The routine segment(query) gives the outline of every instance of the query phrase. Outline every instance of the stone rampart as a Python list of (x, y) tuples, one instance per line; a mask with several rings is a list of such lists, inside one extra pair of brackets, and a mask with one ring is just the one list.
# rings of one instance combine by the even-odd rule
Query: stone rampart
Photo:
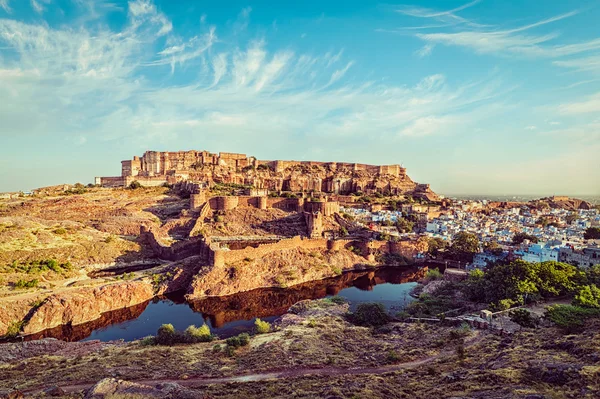
[(247, 247), (241, 250), (216, 249), (213, 244), (211, 251), (215, 253), (209, 257), (215, 261), (214, 266), (233, 263), (241, 261), (247, 258), (252, 259), (259, 259), (275, 251), (288, 250), (297, 248), (312, 249), (327, 249), (327, 239), (314, 239), (304, 238), (300, 236), (296, 236), (292, 238), (281, 240), (275, 243), (263, 244), (253, 247)]

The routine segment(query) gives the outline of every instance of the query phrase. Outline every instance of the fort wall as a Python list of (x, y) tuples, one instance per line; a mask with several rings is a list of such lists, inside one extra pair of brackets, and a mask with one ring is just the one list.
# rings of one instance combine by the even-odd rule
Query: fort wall
[(327, 239), (314, 239), (304, 238), (300, 236), (295, 237), (281, 240), (275, 243), (261, 244), (256, 247), (247, 247), (241, 250), (234, 250), (218, 249), (212, 246), (211, 250), (214, 254), (209, 257), (214, 260), (214, 266), (220, 266), (237, 262), (242, 261), (247, 258), (252, 259), (259, 259), (273, 252), (278, 251), (300, 248), (307, 249), (327, 249)]

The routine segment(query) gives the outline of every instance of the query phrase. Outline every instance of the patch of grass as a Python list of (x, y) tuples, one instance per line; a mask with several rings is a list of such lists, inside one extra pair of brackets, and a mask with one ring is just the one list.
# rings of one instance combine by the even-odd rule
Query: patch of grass
[(600, 317), (600, 309), (585, 308), (569, 305), (555, 305), (547, 308), (545, 316), (555, 324), (566, 332), (578, 332), (583, 328), (587, 319)]
[(19, 321), (14, 321), (9, 324), (6, 332), (5, 337), (12, 338), (17, 336), (21, 330), (24, 324), (23, 320)]
[(378, 327), (388, 323), (390, 321), (390, 317), (385, 310), (384, 306), (380, 303), (364, 303), (358, 305), (356, 309), (353, 313), (348, 313), (347, 318), (354, 324), (364, 326)]
[(157, 344), (156, 340), (154, 336), (146, 336), (139, 341), (139, 345), (142, 346), (150, 346), (155, 345)]
[(39, 280), (35, 279), (28, 281), (21, 279), (19, 279), (14, 285), (15, 290), (16, 289), (22, 289), (35, 288), (39, 285)]
[(53, 230), (53, 234), (54, 233), (58, 235), (64, 235), (68, 232), (67, 231), (65, 228), (59, 227), (61, 228), (56, 228), (58, 229)]
[(338, 276), (342, 274), (342, 269), (336, 266), (331, 265), (331, 271), (337, 276)]

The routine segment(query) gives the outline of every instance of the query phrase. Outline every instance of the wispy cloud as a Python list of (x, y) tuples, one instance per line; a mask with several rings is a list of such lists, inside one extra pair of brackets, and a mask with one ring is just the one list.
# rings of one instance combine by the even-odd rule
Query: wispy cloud
[(579, 72), (592, 72), (600, 74), (600, 55), (591, 56), (569, 60), (554, 61), (553, 64), (560, 67), (569, 68)]
[(414, 53), (421, 58), (423, 58), (430, 55), (436, 44), (428, 43)]
[[(434, 19), (445, 24), (440, 26), (449, 26), (459, 24), (465, 24), (473, 26), (483, 26), (457, 15), (458, 12), (474, 6), (481, 2), (481, 0), (475, 0), (450, 10), (442, 11), (427, 8), (412, 6), (402, 6), (396, 10), (398, 13), (413, 17)], [(418, 27), (422, 29), (426, 27)]]
[(8, 14), (9, 13), (12, 11), (9, 5), (9, 0), (0, 0), (0, 8), (4, 9)]
[(600, 116), (600, 92), (593, 95), (588, 97), (583, 101), (573, 102), (561, 104), (558, 108), (558, 110), (561, 114), (572, 115), (595, 113)]
[[(417, 18), (425, 18), (447, 23), (439, 26), (431, 25), (417, 27), (419, 30), (428, 29), (439, 30), (426, 33), (420, 32), (414, 34), (414, 36), (426, 42), (426, 46), (419, 51), (426, 55), (430, 52), (427, 46), (438, 44), (468, 48), (480, 54), (486, 54), (534, 57), (555, 58), (578, 54), (594, 50), (600, 49), (600, 38), (575, 43), (561, 44), (550, 44), (561, 35), (557, 32), (538, 34), (525, 33), (537, 28), (576, 16), (579, 12), (575, 10), (514, 28), (499, 29), (499, 27), (479, 24), (467, 19), (460, 17), (454, 13), (476, 5), (479, 1), (474, 1), (452, 10), (446, 11), (438, 11), (414, 7), (407, 7), (397, 10), (404, 15)], [(585, 59), (580, 62), (589, 68), (594, 59)], [(409, 32), (416, 27), (406, 27), (397, 31)]]

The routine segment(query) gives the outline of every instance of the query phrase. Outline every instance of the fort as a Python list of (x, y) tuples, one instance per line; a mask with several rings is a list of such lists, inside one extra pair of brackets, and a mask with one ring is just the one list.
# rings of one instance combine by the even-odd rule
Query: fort
[(160, 186), (166, 184), (172, 185), (183, 182), (194, 182), (209, 187), (219, 184), (236, 184), (250, 187), (254, 196), (263, 196), (270, 192), (290, 192), (327, 193), (343, 195), (380, 193), (394, 195), (409, 195), (435, 201), (440, 200), (427, 184), (420, 184), (412, 181), (406, 173), (406, 169), (398, 165), (371, 165), (356, 163), (299, 161), (289, 161), (277, 160), (273, 161), (259, 160), (254, 157), (235, 153), (216, 153), (193, 151), (166, 152), (146, 151), (142, 157), (135, 156), (132, 160), (121, 161), (121, 176), (113, 177), (96, 177), (95, 184), (105, 187), (127, 187), (135, 181), (144, 186)]

